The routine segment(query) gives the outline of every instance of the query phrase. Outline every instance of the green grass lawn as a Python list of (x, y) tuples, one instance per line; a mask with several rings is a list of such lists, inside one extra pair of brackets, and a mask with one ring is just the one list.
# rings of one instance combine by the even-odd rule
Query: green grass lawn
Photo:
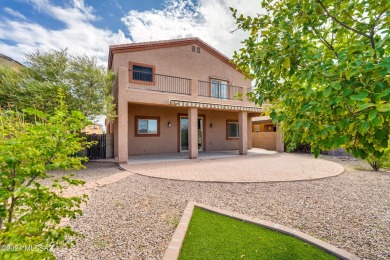
[(217, 214), (195, 207), (193, 215), (182, 248), (179, 259), (272, 259), (336, 259), (337, 258), (316, 247), (290, 236), (252, 224)]

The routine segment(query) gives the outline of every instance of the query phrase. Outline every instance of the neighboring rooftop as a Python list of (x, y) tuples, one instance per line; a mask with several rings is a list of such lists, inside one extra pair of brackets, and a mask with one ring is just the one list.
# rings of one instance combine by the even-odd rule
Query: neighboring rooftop
[[(132, 43), (116, 45), (110, 45), (109, 49), (108, 68), (111, 69), (112, 65), (113, 56), (115, 53), (119, 53), (136, 51), (152, 49), (159, 48), (168, 48), (172, 47), (189, 45), (196, 44), (233, 68), (237, 69), (235, 65), (231, 63), (229, 58), (220, 52), (216, 49), (200, 39), (196, 37), (192, 37), (190, 38), (185, 38), (168, 40), (154, 41), (146, 42)], [(239, 69), (238, 71), (242, 73)]]
[(254, 117), (252, 118), (252, 122), (272, 122), (271, 118), (268, 116), (257, 116), (259, 117)]
[(10, 57), (0, 53), (0, 67), (7, 66), (12, 67), (16, 69), (20, 69), (20, 68), (25, 66), (21, 64), (21, 63), (15, 60)]

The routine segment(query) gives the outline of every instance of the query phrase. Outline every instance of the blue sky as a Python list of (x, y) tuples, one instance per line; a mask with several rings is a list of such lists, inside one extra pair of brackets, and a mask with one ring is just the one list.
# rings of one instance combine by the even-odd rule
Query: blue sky
[(233, 51), (240, 47), (240, 42), (246, 35), (242, 32), (229, 33), (236, 28), (229, 9), (231, 5), (247, 15), (255, 15), (260, 9), (259, 1), (255, 0), (107, 0), (103, 1), (97, 0), (0, 0), (0, 52), (22, 62), (26, 53), (56, 49), (67, 48), (74, 53), (95, 56), (104, 67), (107, 63), (109, 45), (134, 42), (172, 39), (186, 37), (199, 37), (228, 56), (232, 55)]
[[(114, 30), (119, 29), (126, 30), (126, 26), (121, 21), (121, 17), (125, 16), (129, 10), (144, 11), (153, 9), (160, 10), (164, 8), (164, 0), (114, 0), (100, 1), (88, 0), (83, 2), (85, 5), (93, 7), (93, 13), (98, 16), (98, 19), (92, 23), (98, 27)], [(9, 18), (23, 18), (18, 16), (17, 13), (18, 13), (32, 21), (42, 24), (44, 27), (52, 29), (63, 29), (66, 25), (62, 22), (39, 10), (39, 8), (34, 8), (33, 1), (23, 0), (1, 0), (3, 7), (0, 11), (0, 15)], [(55, 6), (71, 7), (74, 2), (67, 0), (52, 0), (47, 2)]]

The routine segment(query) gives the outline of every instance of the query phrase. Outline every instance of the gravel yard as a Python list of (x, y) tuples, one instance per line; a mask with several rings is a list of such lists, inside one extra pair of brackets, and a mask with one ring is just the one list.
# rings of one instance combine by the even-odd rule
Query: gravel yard
[(69, 176), (72, 178), (80, 179), (88, 182), (98, 180), (102, 178), (107, 177), (116, 173), (121, 172), (121, 170), (117, 168), (117, 164), (113, 163), (101, 162), (90, 162), (86, 163), (87, 169), (79, 170), (79, 171), (74, 170), (68, 171), (48, 171), (48, 179), (38, 181), (43, 184), (47, 185), (51, 183), (56, 179), (61, 181), (62, 176), (74, 174), (74, 176)]
[[(343, 161), (334, 157), (322, 156), (322, 158), (332, 160), (344, 166), (347, 171), (339, 176), (321, 180), (281, 183), (254, 183), (250, 184), (218, 183), (204, 183), (177, 181), (158, 179), (137, 175), (133, 175), (120, 182), (109, 185), (93, 192), (83, 216), (70, 222), (74, 229), (84, 234), (85, 238), (78, 240), (77, 245), (70, 249), (57, 249), (55, 253), (59, 259), (161, 259), (184, 209), (188, 201), (192, 200), (220, 208), (253, 216), (298, 229), (366, 259), (390, 259), (390, 173), (383, 172), (377, 173), (371, 172), (362, 161)], [(95, 164), (88, 164), (89, 169), (78, 172), (77, 176), (89, 181), (98, 176), (101, 178), (119, 171), (114, 164)]]

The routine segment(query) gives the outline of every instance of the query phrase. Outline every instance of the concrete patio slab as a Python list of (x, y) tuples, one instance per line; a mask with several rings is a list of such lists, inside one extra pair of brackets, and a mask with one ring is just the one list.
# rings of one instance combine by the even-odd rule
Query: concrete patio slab
[(224, 157), (208, 158), (209, 160), (202, 159), (194, 160), (189, 160), (179, 159), (172, 161), (157, 161), (134, 164), (121, 164), (121, 167), (130, 172), (151, 177), (178, 180), (206, 182), (240, 182), (244, 183), (251, 182), (276, 182), (297, 181), (321, 179), (336, 176), (342, 173), (345, 169), (340, 165), (330, 161), (319, 159), (314, 159), (312, 156), (282, 153), (266, 154), (259, 153), (248, 156), (231, 155)]
[[(146, 163), (167, 162), (178, 161), (189, 160), (187, 151), (180, 153), (167, 153), (159, 154), (139, 155), (135, 155), (129, 156), (128, 160), (128, 164), (142, 164)], [(239, 157), (239, 150), (226, 150), (224, 151), (200, 151), (198, 155), (198, 160), (216, 159), (221, 158)], [(247, 156), (266, 155), (277, 154), (277, 152), (258, 148), (254, 148), (248, 151)]]

